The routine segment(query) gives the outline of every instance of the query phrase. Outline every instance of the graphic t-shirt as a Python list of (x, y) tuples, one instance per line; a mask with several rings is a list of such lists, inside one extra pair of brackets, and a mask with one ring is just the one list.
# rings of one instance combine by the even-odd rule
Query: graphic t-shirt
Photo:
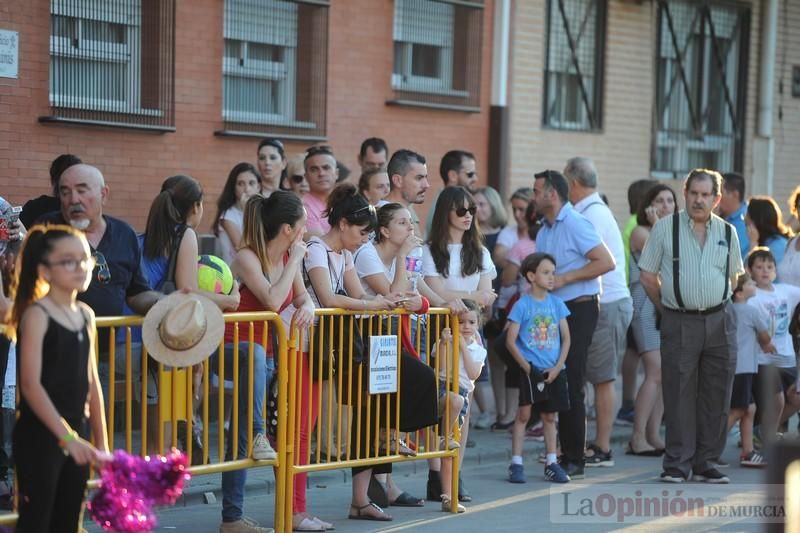
[(516, 345), (523, 357), (539, 370), (550, 368), (555, 365), (559, 358), (561, 345), (559, 322), (571, 314), (562, 299), (548, 293), (544, 300), (538, 300), (529, 294), (523, 295), (514, 305), (507, 319), (517, 323), (521, 326), (516, 341)]
[(800, 302), (800, 287), (779, 283), (774, 283), (772, 292), (760, 288), (756, 289), (756, 294), (748, 300), (748, 304), (756, 307), (762, 316), (766, 318), (769, 332), (772, 338), (772, 342), (777, 350), (777, 354), (767, 354), (759, 349), (758, 362), (761, 365), (771, 364), (782, 368), (796, 367), (795, 354), (791, 336), (789, 332), (789, 324), (795, 308)]

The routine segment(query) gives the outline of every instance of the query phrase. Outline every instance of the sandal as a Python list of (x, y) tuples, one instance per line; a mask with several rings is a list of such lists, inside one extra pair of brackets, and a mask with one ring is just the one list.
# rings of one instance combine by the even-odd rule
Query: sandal
[[(443, 512), (451, 512), (451, 500), (449, 496), (443, 494), (441, 497), (441, 508)], [(466, 508), (462, 505), (459, 502), (456, 506), (456, 513), (460, 514), (466, 512)]]
[(335, 526), (331, 523), (325, 521), (317, 517), (312, 517), (312, 520), (318, 524), (326, 530), (336, 530)]
[(389, 505), (397, 507), (423, 507), (425, 503), (425, 499), (417, 498), (406, 492), (402, 492), (394, 501), (389, 502)]
[(631, 442), (629, 442), (626, 448), (625, 453), (627, 455), (637, 456), (644, 457), (659, 457), (664, 454), (664, 449), (649, 449), (638, 451), (634, 450)]
[(378, 455), (393, 455), (396, 453), (402, 456), (409, 457), (417, 457), (417, 452), (406, 445), (404, 441), (393, 436), (392, 436), (387, 440), (381, 440), (378, 452)]
[[(393, 521), (392, 517), (386, 513), (378, 506), (371, 502), (361, 507), (351, 504), (351, 509), (354, 509), (357, 513), (348, 515), (348, 519), (355, 520), (387, 521)], [(379, 516), (362, 513), (366, 510), (372, 508), (383, 515)]]
[(388, 507), (390, 504), (387, 492), (382, 483), (378, 481), (374, 474), (370, 478), (367, 493), (369, 500), (381, 507)]
[(503, 431), (507, 430), (512, 427), (515, 421), (513, 420), (510, 422), (505, 423), (498, 421), (494, 422), (490, 427), (490, 431), (494, 432), (495, 431)]

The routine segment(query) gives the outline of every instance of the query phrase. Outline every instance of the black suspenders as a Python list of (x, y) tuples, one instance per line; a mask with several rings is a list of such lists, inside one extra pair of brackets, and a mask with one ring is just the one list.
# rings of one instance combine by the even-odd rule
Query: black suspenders
[[(673, 216), (673, 248), (672, 246), (673, 255), (672, 259), (673, 265), (673, 290), (679, 309), (685, 309), (684, 303), (681, 295), (679, 277), (679, 258), (680, 254), (679, 243), (679, 213), (675, 212)], [(731, 224), (725, 223), (725, 232), (728, 256), (726, 261), (725, 276), (722, 301), (724, 303), (728, 296), (728, 289), (729, 277), (731, 237), (732, 237), (731, 228)]]

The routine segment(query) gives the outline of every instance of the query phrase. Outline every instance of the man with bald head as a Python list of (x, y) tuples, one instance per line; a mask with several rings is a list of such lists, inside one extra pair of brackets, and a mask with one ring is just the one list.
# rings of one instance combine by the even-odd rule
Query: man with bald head
[[(61, 176), (58, 191), (61, 210), (47, 214), (39, 219), (37, 223), (67, 224), (84, 232), (90, 245), (96, 264), (88, 289), (78, 295), (79, 299), (91, 307), (98, 317), (123, 315), (124, 303), (137, 314), (144, 314), (163, 294), (151, 290), (140, 266), (141, 256), (135, 231), (124, 221), (104, 214), (103, 209), (109, 190), (102, 174), (97, 168), (86, 164), (70, 166)], [(100, 361), (108, 361), (109, 335), (98, 335)], [(118, 344), (116, 352), (118, 368), (124, 368), (125, 348)], [(149, 402), (155, 403), (155, 383), (148, 385)], [(132, 354), (136, 360), (141, 350), (141, 346), (133, 346)], [(136, 361), (132, 361), (134, 372), (142, 366)], [(100, 380), (105, 388), (108, 382), (107, 378)], [(125, 341), (118, 336), (117, 341)]]

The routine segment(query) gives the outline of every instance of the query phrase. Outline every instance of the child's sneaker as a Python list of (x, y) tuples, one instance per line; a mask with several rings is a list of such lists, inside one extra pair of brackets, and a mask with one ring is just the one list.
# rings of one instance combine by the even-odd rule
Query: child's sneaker
[(557, 463), (552, 463), (545, 466), (544, 472), (544, 476), (545, 480), (551, 481), (557, 483), (566, 483), (570, 481), (570, 478), (561, 466)]
[(508, 471), (509, 473), (509, 482), (519, 484), (526, 483), (526, 478), (524, 472), (524, 466), (520, 464), (511, 464)]
[(608, 452), (603, 452), (601, 448), (595, 444), (591, 444), (586, 448), (593, 453), (591, 455), (585, 454), (585, 467), (613, 467), (615, 463), (610, 448)]
[(451, 435), (446, 438), (443, 436), (439, 436), (439, 451), (446, 451), (444, 450), (450, 451), (458, 449), (461, 447), (459, 442), (455, 440)]
[[(441, 497), (441, 508), (443, 512), (451, 512), (451, 500), (448, 496), (443, 494)], [(463, 513), (467, 510), (464, 506), (457, 502), (457, 513)]]
[(742, 454), (740, 458), (740, 466), (745, 467), (759, 468), (766, 467), (767, 463), (765, 457), (760, 453), (755, 450), (746, 455)]
[(278, 456), (263, 433), (257, 433), (253, 443), (253, 449), (252, 456), (254, 460), (275, 460)]

